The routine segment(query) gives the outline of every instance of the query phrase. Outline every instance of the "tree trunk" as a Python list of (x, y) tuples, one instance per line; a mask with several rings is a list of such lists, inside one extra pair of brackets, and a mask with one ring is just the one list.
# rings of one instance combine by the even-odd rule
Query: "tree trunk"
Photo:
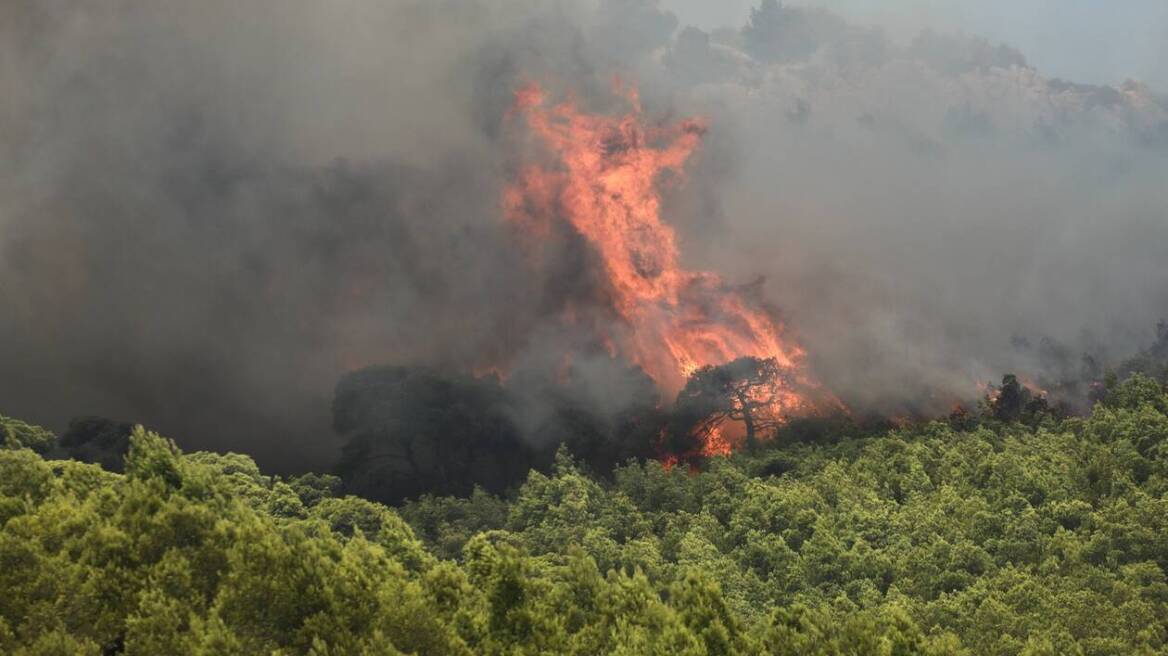
[(749, 404), (749, 400), (740, 397), (740, 401), (742, 405), (742, 415), (746, 430), (745, 441), (747, 452), (753, 452), (757, 446), (756, 431), (752, 410)]

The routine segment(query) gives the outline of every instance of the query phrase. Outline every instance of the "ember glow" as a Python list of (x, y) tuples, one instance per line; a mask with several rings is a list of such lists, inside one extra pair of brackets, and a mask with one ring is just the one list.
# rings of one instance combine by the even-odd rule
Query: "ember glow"
[[(697, 118), (664, 125), (646, 125), (635, 89), (616, 87), (627, 99), (631, 111), (619, 117), (584, 113), (572, 100), (550, 105), (540, 87), (532, 85), (518, 91), (511, 117), (521, 117), (551, 158), (526, 166), (505, 192), (504, 209), (508, 219), (536, 248), (558, 222), (567, 222), (599, 255), (614, 321), (591, 327), (612, 356), (621, 356), (645, 369), (667, 397), (677, 394), (691, 373), (704, 365), (719, 365), (744, 356), (772, 358), (800, 384), (808, 379), (801, 373), (802, 349), (784, 337), (782, 325), (743, 288), (730, 287), (715, 273), (689, 271), (681, 266), (677, 233), (661, 217), (661, 190), (664, 185), (677, 184), (684, 178), (684, 165), (699, 146), (707, 125)], [(809, 402), (790, 385), (774, 397), (775, 415), (782, 416), (805, 409)], [(731, 425), (713, 430), (707, 442), (707, 453), (727, 453), (734, 442)], [(569, 306), (562, 320), (577, 323), (582, 313)]]

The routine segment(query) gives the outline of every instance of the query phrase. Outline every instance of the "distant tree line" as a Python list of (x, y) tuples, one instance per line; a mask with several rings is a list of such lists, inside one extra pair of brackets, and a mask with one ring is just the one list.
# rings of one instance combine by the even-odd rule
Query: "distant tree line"
[(753, 448), (760, 440), (772, 437), (784, 418), (772, 412), (773, 403), (789, 380), (786, 372), (772, 359), (745, 357), (723, 365), (704, 367), (694, 372), (672, 406), (662, 407), (652, 381), (638, 369), (628, 375), (638, 384), (618, 408), (600, 410), (581, 400), (582, 396), (564, 385), (546, 384), (533, 391), (518, 385), (504, 385), (495, 377), (482, 378), (425, 367), (378, 367), (351, 373), (338, 384), (333, 406), (334, 428), (346, 443), (337, 471), (353, 493), (389, 503), (425, 494), (469, 494), (476, 485), (496, 494), (519, 483), (531, 468), (547, 470), (560, 446), (566, 447), (590, 473), (607, 475), (626, 461), (671, 456), (697, 465), (703, 443), (713, 429), (725, 421), (744, 425), (746, 447)]
[[(702, 444), (717, 427), (732, 423), (741, 430), (746, 451), (776, 437), (785, 442), (827, 442), (885, 431), (895, 423), (879, 417), (855, 417), (842, 414), (796, 417), (776, 415), (772, 401), (791, 383), (790, 374), (773, 360), (746, 357), (721, 365), (696, 369), (672, 404), (662, 402), (651, 379), (635, 367), (619, 373), (620, 400), (601, 408), (573, 384), (539, 379), (502, 382), (495, 376), (479, 377), (425, 366), (377, 366), (346, 375), (337, 385), (332, 409), (334, 430), (343, 442), (340, 460), (333, 470), (350, 493), (391, 504), (426, 494), (468, 495), (477, 487), (498, 495), (520, 484), (530, 469), (549, 471), (558, 448), (565, 445), (585, 471), (604, 478), (630, 460), (667, 459), (699, 469), (703, 464)], [(1038, 357), (1053, 371), (1063, 371), (1056, 380), (1039, 379), (1049, 390), (1043, 392), (1010, 373), (973, 408), (958, 407), (948, 419), (957, 430), (971, 430), (985, 422), (1017, 422), (1030, 426), (1083, 413), (1115, 391), (1121, 379), (1137, 373), (1161, 382), (1168, 381), (1168, 323), (1160, 322), (1154, 343), (1106, 373), (1094, 358), (1084, 356), (1082, 369), (1071, 371), (1069, 352), (1047, 339), (1038, 343)], [(52, 442), (21, 428), (29, 446), (50, 457), (75, 459), (99, 464), (109, 471), (120, 471), (134, 424), (95, 417), (74, 419), (59, 439)], [(1030, 349), (1029, 342), (1018, 342), (1016, 348)]]

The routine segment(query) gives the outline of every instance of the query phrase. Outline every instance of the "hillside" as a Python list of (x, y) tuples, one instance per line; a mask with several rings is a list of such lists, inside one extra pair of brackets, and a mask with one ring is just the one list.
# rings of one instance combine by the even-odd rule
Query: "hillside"
[(394, 509), (352, 496), (335, 497), (339, 480), (317, 474), (287, 479), (266, 476), (243, 454), (181, 453), (170, 441), (137, 428), (122, 475), (80, 462), (45, 460), (54, 436), (33, 426), (4, 418), (0, 454), (0, 652), (7, 654), (599, 654), (1153, 654), (1168, 647), (1168, 391), (1139, 374), (1113, 389), (1089, 417), (1061, 419), (1045, 414), (1006, 424), (987, 415), (958, 417), (868, 436), (821, 435), (813, 441), (780, 440), (728, 458), (714, 458), (701, 473), (631, 461), (608, 478), (591, 477), (563, 450), (549, 473), (532, 472), (518, 489), (501, 498), (479, 491), (467, 498), (424, 497)]

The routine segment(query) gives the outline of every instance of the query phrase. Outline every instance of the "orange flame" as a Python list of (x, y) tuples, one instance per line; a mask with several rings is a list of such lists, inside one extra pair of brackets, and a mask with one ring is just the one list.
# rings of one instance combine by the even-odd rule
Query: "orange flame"
[[(509, 222), (538, 245), (550, 234), (554, 222), (566, 221), (599, 255), (618, 325), (601, 328), (600, 340), (612, 355), (618, 353), (641, 367), (668, 396), (678, 393), (691, 373), (702, 366), (722, 364), (744, 356), (773, 358), (783, 367), (798, 372), (804, 351), (784, 338), (782, 326), (767, 310), (713, 273), (688, 271), (681, 266), (676, 231), (661, 219), (661, 186), (683, 180), (683, 167), (699, 145), (707, 127), (702, 119), (688, 119), (673, 124), (646, 126), (635, 89), (620, 87), (632, 108), (626, 115), (613, 117), (583, 113), (571, 100), (549, 106), (540, 87), (532, 84), (517, 91), (510, 116), (522, 116), (543, 147), (553, 156), (553, 163), (528, 165), (505, 191), (503, 205)], [(708, 442), (707, 455), (730, 452), (730, 427), (719, 427)], [(778, 397), (787, 411), (806, 404), (792, 389)]]

